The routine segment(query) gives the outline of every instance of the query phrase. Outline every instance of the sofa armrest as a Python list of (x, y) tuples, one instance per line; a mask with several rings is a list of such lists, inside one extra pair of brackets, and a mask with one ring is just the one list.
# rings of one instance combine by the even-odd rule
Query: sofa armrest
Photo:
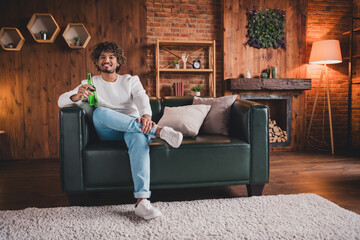
[(250, 183), (252, 184), (269, 182), (269, 117), (269, 111), (267, 106), (254, 102), (240, 99), (235, 102), (232, 107), (230, 125), (230, 132), (232, 136), (241, 138), (242, 139), (250, 144), (251, 159), (250, 170)]
[(75, 192), (84, 190), (83, 177), (83, 168), (82, 164), (83, 154), (83, 150), (90, 141), (90, 139), (95, 137), (95, 133), (93, 128), (92, 119), (93, 108), (91, 108), (88, 104), (84, 103), (79, 105), (74, 104), (60, 109), (59, 116), (60, 142), (60, 150), (59, 148), (60, 156), (61, 182), (63, 192)]

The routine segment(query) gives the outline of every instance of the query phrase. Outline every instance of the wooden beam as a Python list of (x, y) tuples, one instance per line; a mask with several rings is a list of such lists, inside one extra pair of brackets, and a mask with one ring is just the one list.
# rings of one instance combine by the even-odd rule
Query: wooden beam
[(231, 78), (227, 79), (230, 90), (287, 90), (311, 90), (311, 79), (306, 79), (284, 78), (257, 78)]

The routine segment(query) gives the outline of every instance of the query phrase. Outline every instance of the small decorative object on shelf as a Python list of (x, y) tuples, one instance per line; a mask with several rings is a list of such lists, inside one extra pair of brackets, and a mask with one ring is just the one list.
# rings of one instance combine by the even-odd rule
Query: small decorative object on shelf
[(43, 30), (44, 31), (40, 31), (40, 35), (42, 40), (47, 40), (47, 32)]
[(189, 54), (187, 53), (182, 53), (183, 68), (184, 69), (186, 69), (186, 64)]
[(3, 49), (7, 51), (20, 51), (25, 41), (25, 40), (21, 33), (17, 28), (7, 27), (2, 27), (0, 31), (0, 44)]
[(256, 48), (268, 48), (273, 47), (274, 49), (281, 48), (286, 49), (285, 35), (286, 17), (285, 19), (286, 14), (285, 10), (275, 9), (263, 9), (259, 10), (255, 8), (247, 13), (248, 19), (248, 25), (246, 26), (248, 30), (247, 34), (249, 38), (247, 42), (243, 44), (248, 46)]
[(80, 37), (78, 36), (76, 36), (73, 38), (74, 42), (75, 47), (76, 46), (80, 46), (81, 45), (80, 42)]
[(27, 23), (27, 27), (35, 41), (41, 43), (54, 43), (56, 38), (60, 31), (60, 28), (51, 14), (45, 13), (35, 13), (31, 18), (28, 24)]
[[(173, 62), (174, 66), (175, 69), (179, 69), (180, 67), (180, 65), (178, 61), (176, 60)], [(177, 96), (177, 95), (176, 94), (176, 96)]]
[(200, 65), (200, 60), (194, 60), (193, 63), (193, 68), (196, 69), (200, 69), (201, 63)]
[(262, 78), (268, 78), (268, 76), (266, 72), (262, 72), (260, 76)]
[(91, 38), (90, 34), (82, 23), (69, 23), (65, 29), (62, 35), (68, 46), (73, 49), (85, 49)]
[(251, 78), (251, 74), (250, 71), (247, 71), (246, 73), (246, 77), (244, 78)]
[(200, 92), (202, 89), (202, 87), (198, 85), (191, 88), (191, 89), (194, 93), (195, 91), (195, 94), (196, 96), (200, 96)]
[(277, 78), (277, 68), (278, 67), (274, 66), (272, 68), (272, 78)]
[(264, 69), (261, 73), (260, 77), (263, 78), (269, 78), (270, 76), (270, 69), (268, 68), (269, 69)]
[(270, 68), (266, 68), (268, 69), (265, 69), (266, 75), (267, 73), (267, 78), (270, 78), (270, 74), (271, 72)]

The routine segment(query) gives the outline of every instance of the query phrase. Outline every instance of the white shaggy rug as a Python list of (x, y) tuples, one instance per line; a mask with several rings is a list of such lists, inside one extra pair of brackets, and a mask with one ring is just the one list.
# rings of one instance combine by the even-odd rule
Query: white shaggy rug
[(226, 199), (204, 200), (177, 202), (158, 202), (153, 204), (162, 210), (163, 216), (149, 221), (142, 220), (133, 214), (134, 205), (124, 205), (93, 207), (70, 207), (48, 208), (43, 209), (35, 208), (13, 211), (0, 211), (0, 239), (348, 239), (360, 239), (360, 215), (344, 209), (329, 201), (314, 194), (301, 194), (297, 195), (284, 195)]

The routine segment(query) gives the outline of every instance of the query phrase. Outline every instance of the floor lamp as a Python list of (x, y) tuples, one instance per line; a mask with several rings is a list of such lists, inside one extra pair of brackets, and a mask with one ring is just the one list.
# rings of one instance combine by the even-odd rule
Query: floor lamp
[(322, 84), (323, 79), (325, 77), (327, 102), (328, 106), (329, 120), (330, 129), (331, 145), (332, 155), (334, 155), (334, 144), (332, 122), (331, 110), (330, 95), (329, 86), (329, 82), (327, 74), (327, 68), (326, 64), (332, 64), (341, 63), (342, 59), (340, 47), (340, 44), (338, 40), (324, 40), (320, 41), (317, 41), (313, 43), (310, 56), (309, 63), (312, 64), (324, 64), (324, 68), (323, 68), (320, 76), (320, 80), (318, 86), (312, 111), (308, 131), (306, 141), (307, 142), (309, 137), (313, 118), (315, 110), (317, 103), (319, 91)]

